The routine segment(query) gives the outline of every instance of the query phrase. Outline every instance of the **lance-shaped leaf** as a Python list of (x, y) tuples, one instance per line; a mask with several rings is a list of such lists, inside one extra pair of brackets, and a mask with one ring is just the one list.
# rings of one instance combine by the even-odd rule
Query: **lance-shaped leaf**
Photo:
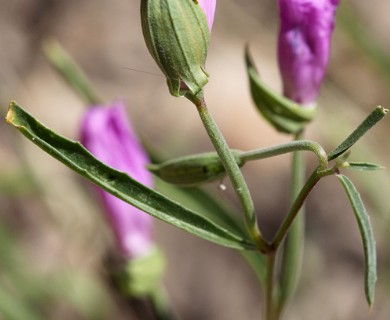
[(339, 174), (337, 176), (345, 190), (349, 199), (357, 221), (362, 238), (365, 258), (365, 292), (367, 300), (370, 306), (374, 303), (375, 285), (377, 279), (376, 260), (376, 252), (375, 241), (372, 228), (369, 217), (361, 198), (359, 192), (358, 192), (350, 179), (343, 175)]
[(380, 106), (379, 106), (374, 109), (366, 119), (359, 125), (357, 129), (352, 133), (335, 149), (328, 154), (328, 160), (330, 161), (337, 158), (344, 153), (354, 145), (361, 137), (387, 114), (388, 110)]
[(221, 245), (237, 249), (254, 249), (255, 246), (251, 240), (243, 238), (219, 226), (211, 221), (188, 209), (134, 180), (124, 173), (115, 170), (107, 166), (95, 158), (79, 143), (60, 136), (43, 125), (14, 102), (11, 102), (6, 120), (15, 127), (30, 140), (46, 152), (73, 170), (113, 195), (159, 219), (202, 238)]

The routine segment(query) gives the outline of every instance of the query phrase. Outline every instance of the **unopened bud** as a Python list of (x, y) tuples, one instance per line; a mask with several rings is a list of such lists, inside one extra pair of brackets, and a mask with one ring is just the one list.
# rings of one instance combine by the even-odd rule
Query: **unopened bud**
[[(193, 186), (212, 181), (225, 175), (225, 170), (217, 154), (218, 153), (213, 152), (189, 156), (171, 160), (158, 165), (152, 165), (148, 166), (149, 170), (160, 178), (166, 182), (176, 185), (183, 186)], [(240, 167), (244, 164), (241, 160), (240, 151), (232, 150), (236, 161)]]
[(208, 75), (204, 68), (210, 40), (210, 32), (206, 16), (202, 8), (198, 2), (193, 0), (141, 0), (141, 14), (143, 34), (147, 46), (152, 56), (166, 77), (170, 93), (174, 96), (185, 96), (193, 101), (200, 98), (204, 87), (208, 81)]

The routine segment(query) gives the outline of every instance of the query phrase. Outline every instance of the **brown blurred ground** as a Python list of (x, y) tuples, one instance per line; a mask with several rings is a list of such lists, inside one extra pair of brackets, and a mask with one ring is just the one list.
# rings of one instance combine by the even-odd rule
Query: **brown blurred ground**
[[(41, 54), (41, 40), (54, 36), (66, 47), (88, 74), (101, 95), (108, 101), (118, 97), (125, 99), (132, 119), (139, 133), (168, 157), (209, 150), (211, 146), (192, 107), (186, 100), (170, 97), (163, 78), (129, 70), (128, 68), (160, 74), (143, 43), (139, 14), (139, 1), (61, 0), (0, 0), (0, 109), (3, 118), (8, 100), (15, 99), (44, 123), (64, 135), (76, 139), (78, 135), (78, 125), (85, 106), (48, 65)], [(91, 287), (99, 286), (87, 303), (101, 312), (103, 318), (125, 319), (125, 307), (113, 299), (101, 279), (101, 259), (110, 241), (110, 236), (94, 204), (80, 185), (80, 179), (20, 136), (2, 121), (0, 125), (0, 179), (24, 175), (27, 169), (40, 190), (3, 191), (0, 195), (0, 218), (15, 237), (32, 270), (43, 276), (60, 270), (69, 286), (69, 291), (76, 296)], [(376, 306), (370, 312), (364, 301), (363, 278), (363, 255), (356, 223), (338, 184), (334, 179), (324, 180), (313, 193), (308, 204), (307, 241), (302, 282), (287, 319), (352, 319), (386, 319), (390, 318), (389, 237), (389, 172), (349, 174), (359, 185), (373, 221), (379, 252), (379, 276)], [(280, 86), (275, 53), (277, 22), (275, 2), (219, 0), (207, 66), (211, 79), (207, 89), (208, 103), (231, 147), (246, 150), (286, 141), (288, 137), (276, 133), (258, 115), (251, 103), (243, 61), (243, 45), (249, 42), (262, 77), (277, 90)], [(213, 245), (157, 221), (156, 237), (168, 256), (167, 287), (176, 310), (183, 319), (259, 319), (261, 312), (261, 292), (251, 271), (235, 252)], [(388, 106), (390, 95), (390, 75), (355, 43), (341, 25), (335, 32), (330, 72), (321, 94), (319, 115), (308, 131), (307, 137), (318, 141), (329, 149), (342, 139), (377, 104)], [(287, 207), (289, 157), (281, 157), (249, 166), (244, 170), (256, 201), (262, 228), (268, 236), (272, 235)], [(343, 3), (345, 12), (354, 12), (372, 40), (385, 52), (390, 53), (389, 17), (390, 3), (386, 0), (375, 0), (370, 3), (354, 0)], [(388, 135), (389, 125), (388, 118), (355, 147), (355, 160), (372, 160), (390, 168)], [(48, 319), (82, 319), (81, 314), (72, 314), (71, 308), (57, 303), (48, 312)], [(216, 184), (212, 187), (221, 198), (226, 197)], [(308, 157), (311, 169), (314, 165), (313, 159)]]

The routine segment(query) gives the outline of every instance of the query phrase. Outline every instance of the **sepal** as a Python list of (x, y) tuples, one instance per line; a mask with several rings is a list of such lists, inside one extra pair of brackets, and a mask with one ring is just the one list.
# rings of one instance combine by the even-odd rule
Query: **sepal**
[(307, 124), (311, 121), (316, 113), (317, 105), (301, 105), (278, 94), (264, 84), (260, 78), (250, 55), (248, 46), (245, 51), (245, 58), (247, 71), (249, 79), (250, 87), (252, 98), (257, 108), (266, 120), (279, 131), (290, 134), (296, 134), (303, 130)]
[(147, 255), (133, 259), (127, 261), (123, 269), (117, 272), (114, 278), (117, 285), (125, 295), (137, 298), (141, 298), (150, 295), (159, 288), (160, 288), (166, 265), (165, 257), (162, 251), (157, 248), (153, 248)]

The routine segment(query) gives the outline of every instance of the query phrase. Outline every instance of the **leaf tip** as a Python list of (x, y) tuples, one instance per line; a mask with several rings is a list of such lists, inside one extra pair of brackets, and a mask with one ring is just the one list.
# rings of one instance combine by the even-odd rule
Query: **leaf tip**
[(15, 100), (14, 102), (13, 99), (9, 104), (8, 112), (7, 113), (5, 119), (7, 123), (13, 124), (14, 117), (15, 115), (14, 108), (17, 104)]
[(374, 304), (374, 297), (372, 296), (373, 297), (368, 297), (367, 300), (368, 305), (370, 312), (373, 308)]

